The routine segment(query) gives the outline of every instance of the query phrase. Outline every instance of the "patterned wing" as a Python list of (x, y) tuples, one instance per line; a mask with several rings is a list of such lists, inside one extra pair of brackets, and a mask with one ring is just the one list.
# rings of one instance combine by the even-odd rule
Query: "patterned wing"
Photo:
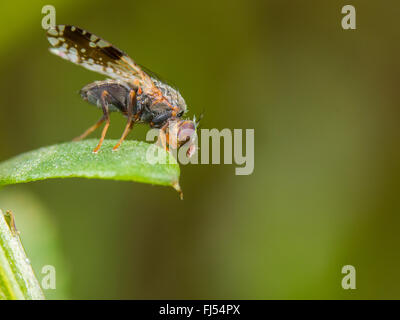
[(50, 51), (64, 59), (68, 60), (85, 68), (105, 75), (115, 79), (121, 79), (130, 83), (137, 82), (145, 89), (151, 90), (154, 86), (151, 79), (131, 58), (122, 51), (103, 39), (85, 30), (74, 26), (64, 25), (58, 25), (54, 28), (47, 30), (47, 36), (52, 47)]

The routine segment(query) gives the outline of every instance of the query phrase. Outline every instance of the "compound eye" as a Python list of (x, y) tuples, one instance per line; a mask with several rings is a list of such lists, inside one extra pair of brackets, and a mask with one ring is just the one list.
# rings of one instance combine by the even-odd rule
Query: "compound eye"
[(195, 127), (193, 122), (191, 121), (186, 121), (181, 124), (178, 133), (178, 140), (181, 145), (185, 143), (191, 139), (191, 138), (195, 133)]

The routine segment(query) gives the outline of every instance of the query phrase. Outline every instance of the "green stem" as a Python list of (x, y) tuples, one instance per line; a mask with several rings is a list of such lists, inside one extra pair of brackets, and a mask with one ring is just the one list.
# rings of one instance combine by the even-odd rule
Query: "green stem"
[(16, 230), (11, 230), (2, 211), (0, 209), (0, 299), (17, 299), (21, 300), (26, 299), (32, 299), (37, 300), (45, 298), (41, 289), (38, 281), (35, 276), (28, 258), (27, 258), (19, 237), (15, 231)]

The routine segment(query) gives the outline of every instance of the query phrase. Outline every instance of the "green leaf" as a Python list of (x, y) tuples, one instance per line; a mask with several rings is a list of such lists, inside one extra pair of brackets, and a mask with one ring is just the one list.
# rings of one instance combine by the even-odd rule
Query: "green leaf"
[[(140, 182), (158, 185), (172, 186), (182, 195), (179, 185), (180, 168), (174, 157), (166, 151), (152, 144), (135, 141), (125, 141), (118, 151), (113, 152), (112, 147), (119, 141), (115, 140), (105, 140), (100, 150), (96, 155), (92, 152), (99, 141), (94, 139), (77, 142), (71, 142), (45, 147), (19, 155), (0, 164), (0, 186), (54, 178), (61, 178), (74, 177), (108, 179)], [(167, 161), (153, 164), (149, 162), (146, 156), (148, 152), (162, 157)]]
[(29, 260), (26, 255), (16, 230), (15, 231), (13, 223), (8, 224), (6, 217), (0, 209), (0, 300), (7, 299), (7, 300), (16, 299), (20, 300), (27, 299), (44, 299), (43, 293), (33, 271)]

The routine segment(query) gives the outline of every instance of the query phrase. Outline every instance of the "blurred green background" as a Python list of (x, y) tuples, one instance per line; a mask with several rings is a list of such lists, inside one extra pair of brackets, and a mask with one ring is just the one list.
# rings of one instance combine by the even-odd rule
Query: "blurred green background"
[[(133, 59), (158, 73), (179, 87), (190, 108), (190, 117), (205, 110), (203, 128), (255, 128), (255, 170), (251, 176), (235, 176), (235, 165), (188, 165), (182, 167), (181, 185), (186, 195), (183, 202), (171, 188), (134, 183), (76, 179), (56, 180), (6, 187), (0, 191), (0, 208), (13, 210), (28, 254), (40, 281), (42, 265), (55, 265), (57, 272), (57, 289), (44, 291), (48, 298), (174, 299), (201, 298), (231, 299), (400, 298), (399, 201), (400, 161), (399, 136), (400, 12), (399, 1), (281, 1), (227, 1), (45, 1), (1, 2), (0, 55), (0, 160), (43, 146), (71, 140), (99, 118), (100, 111), (82, 101), (77, 93), (82, 86), (103, 77), (51, 55), (41, 22), (43, 5), (53, 4), (57, 11), (57, 24), (76, 24), (102, 37), (128, 53)], [(354, 265), (357, 272), (357, 290), (341, 289), (342, 265)], [(357, 30), (343, 30), (341, 8), (347, 4), (355, 5), (357, 12)], [(108, 138), (119, 138), (125, 123), (123, 118), (114, 114)], [(133, 129), (130, 139), (144, 139), (148, 126)]]

